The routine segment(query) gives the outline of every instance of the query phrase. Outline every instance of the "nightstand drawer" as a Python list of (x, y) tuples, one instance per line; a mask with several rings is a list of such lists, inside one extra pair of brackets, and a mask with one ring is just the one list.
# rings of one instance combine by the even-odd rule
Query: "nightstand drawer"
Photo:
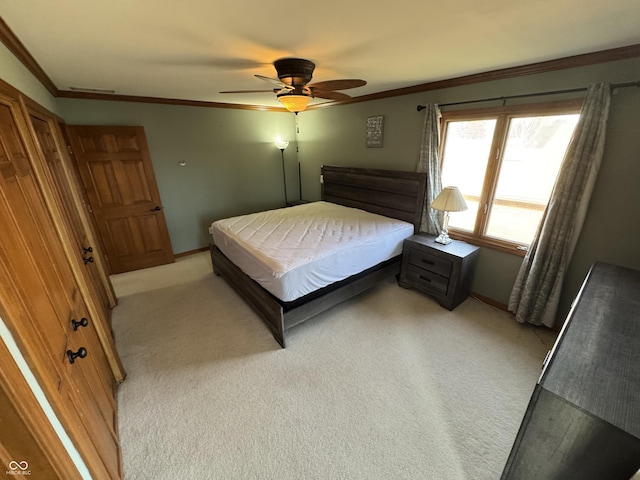
[(437, 274), (416, 266), (414, 265), (409, 265), (406, 270), (406, 279), (417, 288), (429, 290), (446, 296), (449, 280)]
[(418, 248), (410, 247), (408, 260), (409, 264), (429, 271), (448, 278), (450, 277), (452, 266), (452, 262), (448, 260), (430, 254)]

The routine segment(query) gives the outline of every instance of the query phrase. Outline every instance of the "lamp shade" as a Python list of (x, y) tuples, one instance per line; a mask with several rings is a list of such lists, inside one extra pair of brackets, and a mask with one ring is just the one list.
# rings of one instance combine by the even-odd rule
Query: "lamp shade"
[(312, 98), (311, 96), (307, 95), (288, 94), (284, 94), (277, 97), (287, 110), (294, 113), (297, 113), (305, 110)]
[(285, 141), (279, 136), (277, 136), (274, 141), (275, 144), (278, 149), (282, 150), (286, 149), (289, 144), (289, 142)]
[(448, 186), (443, 188), (439, 195), (434, 200), (431, 204), (431, 208), (438, 210), (450, 212), (464, 211), (468, 208), (464, 199), (458, 188), (454, 186)]

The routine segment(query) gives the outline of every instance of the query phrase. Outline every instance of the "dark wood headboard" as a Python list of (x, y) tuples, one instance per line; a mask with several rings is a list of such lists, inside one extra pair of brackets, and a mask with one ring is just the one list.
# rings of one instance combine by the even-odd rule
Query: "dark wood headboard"
[(322, 166), (321, 171), (322, 177), (322, 200), (350, 207), (359, 208), (367, 211), (412, 223), (416, 232), (419, 230), (425, 193), (426, 174), (413, 172), (328, 166)]

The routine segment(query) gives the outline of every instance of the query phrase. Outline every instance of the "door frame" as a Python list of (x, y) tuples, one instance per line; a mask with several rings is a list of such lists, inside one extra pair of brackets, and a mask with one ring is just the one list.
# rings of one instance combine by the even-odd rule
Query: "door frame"
[[(65, 445), (43, 408), (27, 378), (28, 373), (22, 371), (6, 339), (0, 335), (0, 363), (3, 367), (0, 371), (0, 395), (2, 403), (8, 403), (17, 414), (11, 420), (12, 426), (3, 428), (3, 433), (10, 434), (12, 438), (22, 438), (23, 449), (29, 457), (16, 457), (12, 447), (5, 444), (5, 436), (0, 443), (0, 468), (7, 468), (12, 461), (21, 462), (26, 461), (33, 469), (34, 461), (33, 455), (37, 457), (37, 462), (47, 464), (57, 473), (60, 479), (67, 479), (80, 478), (80, 474)], [(33, 470), (34, 476), (39, 476), (39, 472)]]

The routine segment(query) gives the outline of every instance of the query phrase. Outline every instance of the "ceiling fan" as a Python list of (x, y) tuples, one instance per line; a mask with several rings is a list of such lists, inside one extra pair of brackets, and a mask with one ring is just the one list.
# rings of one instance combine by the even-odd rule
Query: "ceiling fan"
[(349, 100), (350, 96), (338, 91), (359, 87), (366, 85), (366, 81), (358, 79), (344, 79), (324, 81), (310, 84), (315, 67), (313, 62), (299, 58), (282, 58), (273, 63), (278, 75), (278, 79), (268, 77), (260, 75), (254, 75), (259, 79), (274, 83), (279, 87), (271, 90), (252, 90), (224, 91), (219, 93), (261, 93), (273, 91), (287, 110), (296, 113), (305, 110), (310, 101), (314, 98), (320, 98), (338, 101)]

